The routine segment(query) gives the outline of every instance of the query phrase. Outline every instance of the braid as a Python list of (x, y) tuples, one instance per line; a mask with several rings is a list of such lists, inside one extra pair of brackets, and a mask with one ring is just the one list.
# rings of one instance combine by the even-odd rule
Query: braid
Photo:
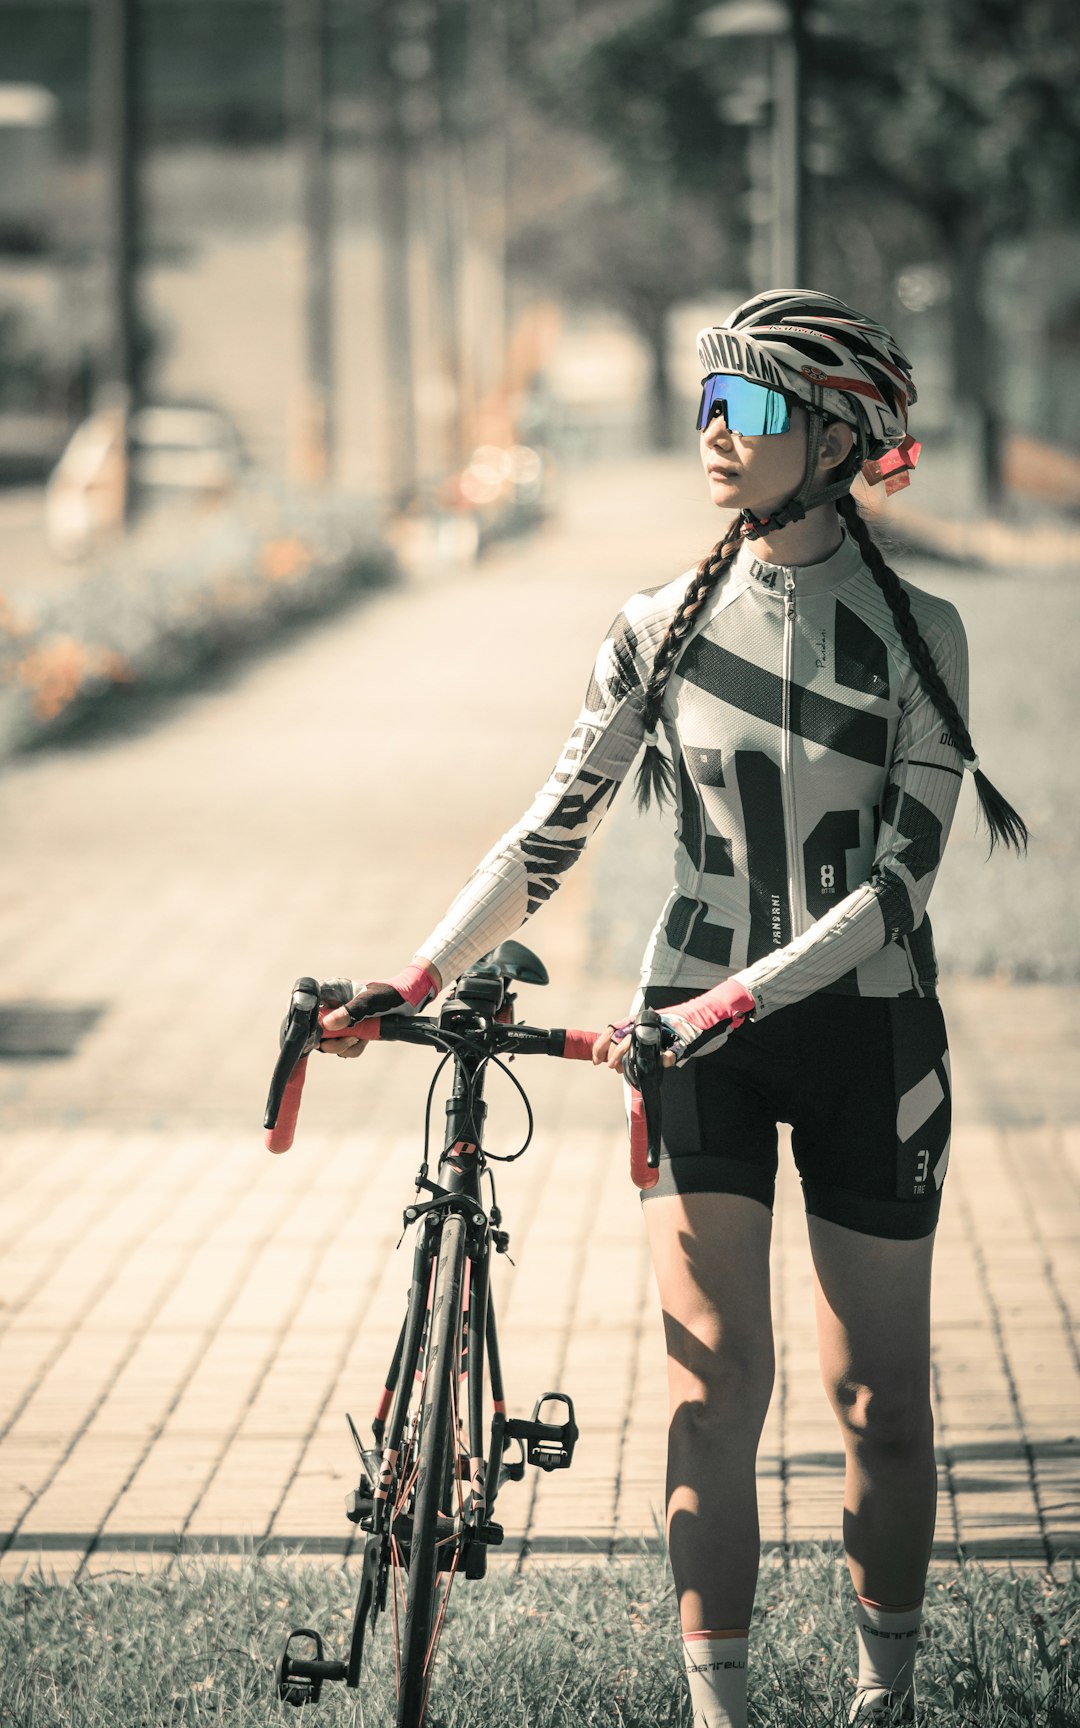
[(1026, 824), (977, 766), (978, 760), (966, 723), (937, 668), (931, 652), (920, 631), (912, 610), (909, 596), (871, 536), (868, 526), (850, 493), (838, 500), (837, 508), (861, 552), (866, 565), (889, 606), (897, 628), (924, 691), (929, 695), (966, 762), (976, 764), (974, 779), (981, 809), (990, 834), (990, 850), (999, 840), (1019, 853), (1027, 849), (1028, 833)]
[[(675, 663), (697, 615), (734, 557), (742, 538), (740, 517), (736, 516), (722, 539), (701, 562), (674, 615), (657, 652), (644, 692), (642, 714), (646, 733), (654, 732), (661, 714), (664, 696)], [(674, 792), (674, 777), (671, 763), (656, 743), (649, 743), (636, 775), (636, 793), (638, 808), (643, 811), (648, 808), (654, 795), (661, 807)]]

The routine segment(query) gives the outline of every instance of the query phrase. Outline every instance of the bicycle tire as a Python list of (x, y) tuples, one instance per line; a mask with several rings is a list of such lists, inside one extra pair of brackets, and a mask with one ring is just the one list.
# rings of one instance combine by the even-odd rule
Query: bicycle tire
[(430, 1650), (439, 1564), (435, 1530), (442, 1500), (450, 1474), (448, 1466), (452, 1378), (457, 1372), (457, 1345), (465, 1248), (465, 1224), (460, 1215), (449, 1215), (443, 1223), (436, 1273), (418, 1453), (412, 1532), (410, 1540), (404, 1625), (399, 1656), (399, 1682), (396, 1728), (420, 1728), (426, 1703), (434, 1652)]

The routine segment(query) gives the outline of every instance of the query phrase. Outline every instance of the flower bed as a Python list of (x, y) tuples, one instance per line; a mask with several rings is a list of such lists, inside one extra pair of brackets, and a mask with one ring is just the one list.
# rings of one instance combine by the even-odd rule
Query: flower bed
[(165, 689), (178, 686), (209, 665), (271, 639), (288, 624), (328, 612), (362, 590), (386, 584), (397, 576), (397, 563), (377, 527), (374, 513), (355, 501), (288, 494), (266, 489), (249, 492), (192, 527), (190, 517), (154, 518), (84, 572), (40, 597), (0, 595), (0, 756), (73, 727), (121, 688)]

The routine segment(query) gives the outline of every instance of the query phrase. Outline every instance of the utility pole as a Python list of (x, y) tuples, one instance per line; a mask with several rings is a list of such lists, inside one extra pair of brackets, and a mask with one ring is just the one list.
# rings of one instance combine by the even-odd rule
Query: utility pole
[(382, 94), (378, 143), (378, 204), (383, 273), (385, 368), (385, 456), (388, 494), (393, 509), (404, 509), (415, 497), (417, 486), (417, 432), (411, 316), (409, 134), (403, 110), (402, 65), (399, 49), (402, 32), (395, 0), (379, 0), (376, 10), (379, 49), (377, 75)]
[(700, 15), (696, 27), (705, 37), (768, 41), (769, 53), (772, 118), (769, 150), (772, 209), (771, 273), (773, 287), (802, 287), (806, 263), (805, 178), (803, 143), (805, 132), (804, 63), (809, 0), (726, 0)]
[(446, 471), (455, 474), (464, 463), (466, 434), (473, 404), (463, 309), (469, 230), (469, 187), (464, 135), (466, 120), (467, 75), (469, 51), (469, 10), (466, 0), (445, 0), (436, 15), (434, 32), (435, 52), (433, 69), (436, 89), (437, 119), (432, 179), (437, 207), (436, 252), (439, 293), (439, 317), (440, 361), (453, 394), (440, 459)]
[(467, 99), (465, 128), (470, 189), (473, 194), (475, 255), (480, 265), (480, 317), (472, 319), (472, 379), (474, 395), (496, 411), (503, 424), (495, 442), (509, 434), (506, 418), (510, 323), (506, 258), (509, 226), (510, 174), (510, 0), (469, 0), (469, 47), (465, 94)]
[(93, 21), (94, 132), (104, 175), (104, 226), (106, 328), (99, 407), (116, 415), (119, 460), (114, 514), (119, 525), (129, 518), (132, 503), (128, 461), (130, 417), (140, 401), (142, 386), (137, 310), (137, 277), (140, 229), (138, 174), (139, 133), (139, 0), (96, 0)]
[(287, 43), (291, 130), (297, 142), (300, 160), (302, 219), (305, 241), (305, 377), (297, 456), (298, 476), (308, 484), (323, 485), (333, 478), (335, 448), (334, 367), (333, 224), (327, 84), (328, 0), (288, 0)]

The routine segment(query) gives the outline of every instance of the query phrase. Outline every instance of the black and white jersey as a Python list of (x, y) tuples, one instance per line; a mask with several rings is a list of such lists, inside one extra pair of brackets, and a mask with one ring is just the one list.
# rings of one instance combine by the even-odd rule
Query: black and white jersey
[[(674, 883), (645, 953), (641, 982), (699, 991), (735, 973), (753, 993), (760, 1016), (821, 990), (877, 997), (934, 996), (937, 969), (926, 905), (961, 788), (963, 759), (912, 667), (889, 608), (848, 535), (834, 555), (816, 565), (794, 568), (766, 564), (745, 541), (705, 606), (668, 682), (662, 721), (676, 776), (677, 820)], [(694, 572), (687, 572), (658, 590), (637, 594), (625, 605), (600, 649), (581, 713), (547, 783), (522, 818), (489, 853), (420, 951), (450, 980), (513, 932), (552, 895), (607, 811), (643, 743), (642, 698), (655, 655)], [(964, 631), (953, 605), (905, 584), (915, 617), (943, 679), (966, 720), (967, 662)]]

